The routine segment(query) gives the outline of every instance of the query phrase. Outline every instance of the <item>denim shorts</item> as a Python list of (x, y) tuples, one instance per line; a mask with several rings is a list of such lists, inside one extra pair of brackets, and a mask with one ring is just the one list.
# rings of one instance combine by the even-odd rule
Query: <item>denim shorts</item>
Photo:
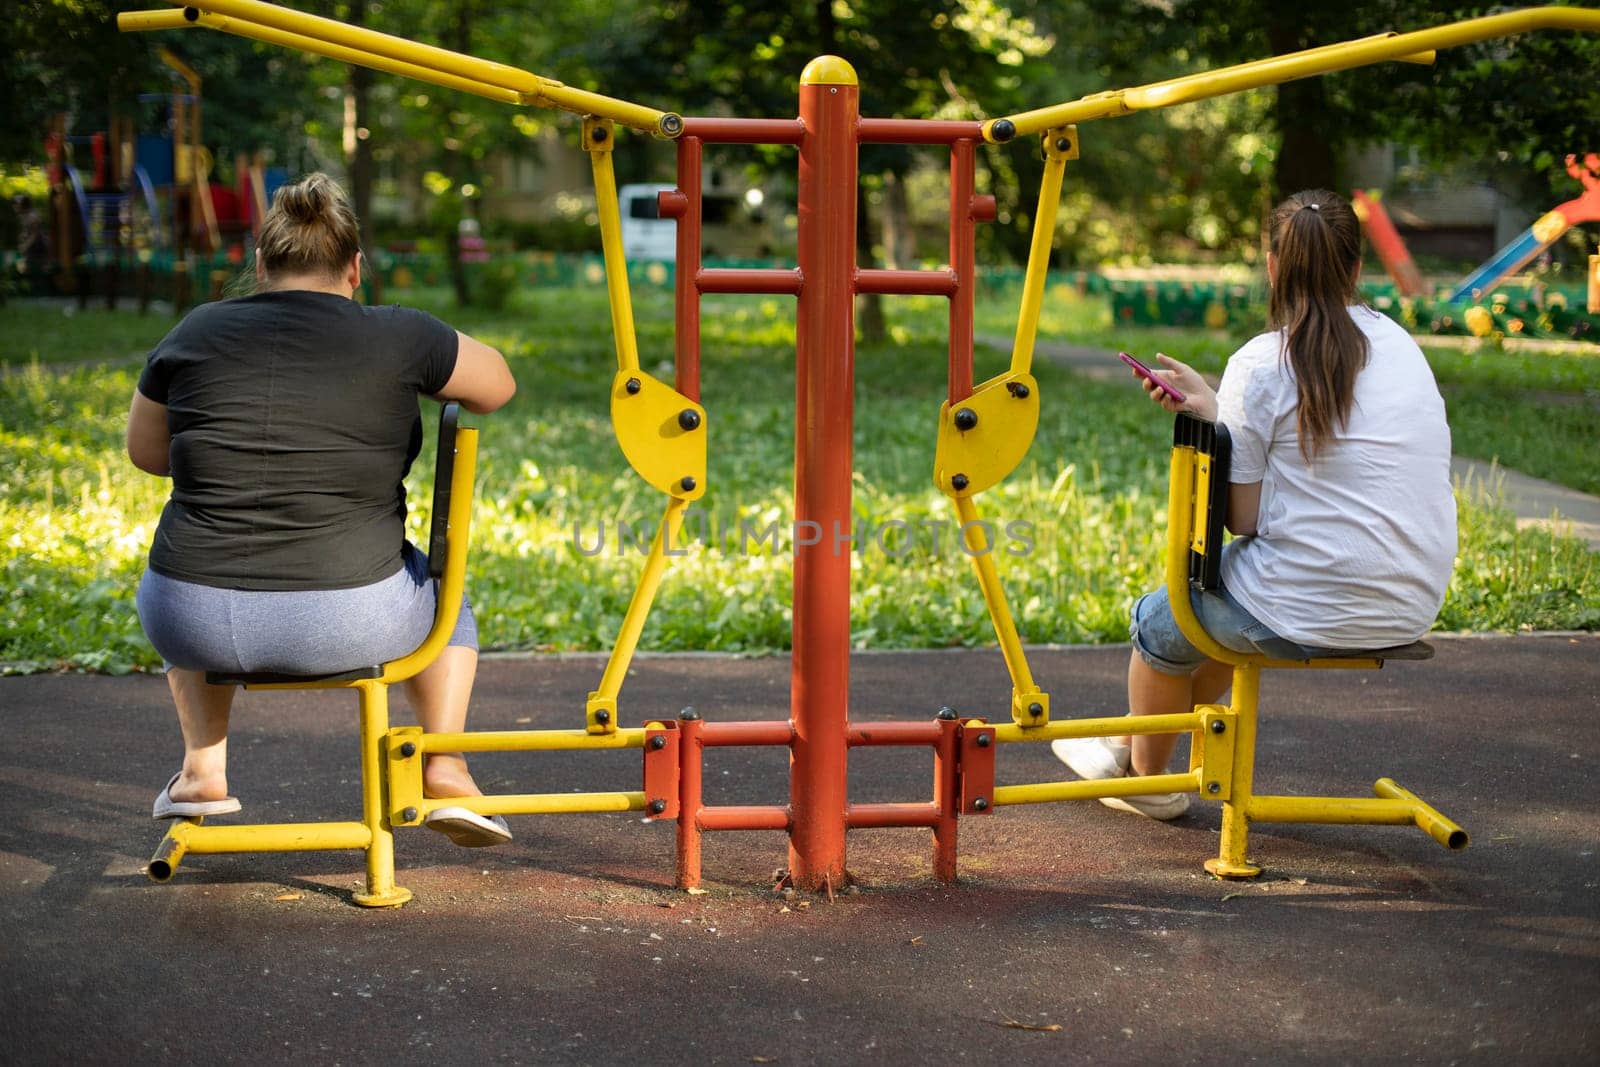
[[(1223, 588), (1212, 591), (1190, 590), (1191, 604), (1202, 627), (1217, 643), (1230, 650), (1246, 654), (1261, 654), (1273, 659), (1300, 660), (1326, 655), (1328, 650), (1307, 647), (1284, 638), (1256, 619)], [(1169, 675), (1187, 675), (1208, 660), (1181, 632), (1174, 617), (1165, 587), (1140, 597), (1134, 606), (1130, 626), (1132, 642), (1142, 659), (1157, 672)]]
[[(402, 567), (394, 575), (370, 585), (348, 589), (292, 591), (232, 590), (179, 580), (147, 570), (138, 589), (135, 606), (146, 635), (169, 668), (246, 673), (327, 674), (385, 663), (409, 654), (418, 647), (433, 626), (438, 583), (427, 574), (427, 555), (408, 543), (402, 549)], [(477, 630), (471, 607), (463, 595), (458, 622), (448, 644), (478, 648)]]

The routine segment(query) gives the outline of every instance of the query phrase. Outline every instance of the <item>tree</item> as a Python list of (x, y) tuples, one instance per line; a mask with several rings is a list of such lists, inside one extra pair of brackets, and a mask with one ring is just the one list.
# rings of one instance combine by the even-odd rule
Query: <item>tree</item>
[[(1543, 171), (1563, 154), (1595, 139), (1600, 87), (1582, 73), (1600, 66), (1600, 38), (1546, 31), (1441, 51), (1434, 67), (1391, 63), (1279, 85), (1273, 92), (1272, 127), (1280, 139), (1274, 178), (1278, 197), (1305, 187), (1337, 187), (1340, 151), (1347, 145), (1374, 140), (1400, 140), (1425, 146), (1445, 159), (1470, 155), (1508, 158)], [(1120, 0), (1086, 0), (1101, 26), (1116, 26), (1107, 49), (1124, 71), (1135, 68), (1134, 57), (1154, 51), (1171, 55), (1191, 54), (1210, 66), (1223, 66), (1390, 31), (1418, 30), (1487, 14), (1468, 4), (1443, 8), (1423, 0), (1356, 0), (1341, 4), (1307, 4), (1299, 0), (1149, 0), (1133, 20)]]
[[(1047, 52), (1050, 41), (1036, 31), (1028, 16), (1037, 4), (1004, 4), (995, 0), (919, 0), (910, 4), (873, 0), (706, 4), (680, 0), (654, 5), (619, 0), (598, 16), (606, 29), (593, 35), (584, 59), (590, 72), (606, 72), (606, 92), (658, 104), (669, 92), (674, 99), (664, 105), (689, 113), (724, 113), (762, 117), (794, 114), (797, 74), (813, 56), (839, 53), (851, 62), (859, 76), (863, 115), (978, 119), (986, 109), (1004, 105), (1020, 83), (1019, 70)], [(866, 266), (876, 258), (880, 237), (874, 223), (886, 177), (904, 177), (915, 156), (903, 146), (865, 146), (861, 153), (862, 188), (858, 198), (858, 259)], [(860, 325), (868, 339), (882, 335), (882, 315), (877, 300), (863, 302)], [(771, 153), (760, 158), (770, 166), (783, 157)]]

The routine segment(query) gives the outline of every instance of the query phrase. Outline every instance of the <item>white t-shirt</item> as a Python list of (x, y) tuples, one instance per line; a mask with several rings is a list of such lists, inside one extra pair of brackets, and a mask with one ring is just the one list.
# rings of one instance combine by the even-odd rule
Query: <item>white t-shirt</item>
[(1218, 418), (1232, 436), (1232, 483), (1262, 482), (1257, 533), (1226, 554), (1222, 578), (1227, 590), (1253, 615), (1283, 637), (1306, 646), (1335, 649), (1373, 649), (1413, 642), (1429, 630), (1443, 601), (1457, 549), (1456, 512), (1450, 477), (1450, 435), (1438, 386), (1420, 349), (1398, 324), (1371, 309), (1353, 305), (1349, 314), (1369, 340), (1369, 361), (1357, 376), (1349, 422), (1311, 465), (1301, 455), (1296, 425), (1297, 389), (1290, 363), (1280, 354), (1282, 331), (1255, 336), (1229, 358), (1218, 393)]

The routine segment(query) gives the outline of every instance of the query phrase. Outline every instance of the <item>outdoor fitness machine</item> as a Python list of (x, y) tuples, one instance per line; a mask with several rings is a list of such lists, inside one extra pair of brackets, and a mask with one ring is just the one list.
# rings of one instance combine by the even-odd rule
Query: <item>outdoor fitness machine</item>
[[(618, 364), (609, 399), (616, 438), (635, 472), (665, 496), (665, 513), (598, 687), (588, 698), (583, 729), (425, 734), (416, 728), (363, 731), (364, 795), (374, 809), (363, 845), (349, 829), (320, 843), (310, 831), (287, 842), (286, 828), (225, 827), (213, 847), (203, 847), (207, 827), (175, 826), (191, 852), (360, 847), (368, 851), (368, 893), (358, 903), (397, 904), (410, 895), (393, 884), (391, 827), (419, 824), (431, 808), (448, 803), (489, 815), (630, 810), (677, 823), (677, 885), (691, 888), (701, 880), (700, 837), (705, 831), (767, 829), (789, 833), (786, 884), (830, 892), (846, 884), (846, 832), (865, 827), (931, 828), (934, 875), (954, 880), (958, 816), (986, 814), (1001, 805), (1181, 790), (1224, 802), (1226, 834), (1213, 873), (1241, 878), (1260, 872), (1245, 856), (1248, 821), (1414, 824), (1450, 847), (1464, 847), (1467, 835), (1432, 808), (1384, 778), (1375, 798), (1251, 797), (1256, 690), (1261, 667), (1378, 667), (1382, 656), (1303, 664), (1236, 656), (1232, 706), (1200, 706), (1188, 714), (1051, 721), (1049, 696), (1033, 680), (978, 513), (975, 497), (1003, 480), (1024, 458), (1037, 426), (1040, 396), (1030, 368), (1065, 165), (1079, 154), (1077, 124), (1391, 60), (1431, 62), (1433, 50), (1543, 28), (1600, 32), (1600, 12), (1549, 6), (1323, 47), (982, 122), (860, 117), (856, 74), (845, 60), (829, 55), (812, 60), (801, 75), (797, 119), (689, 118), (575, 89), (518, 69), (252, 0), (212, 0), (180, 10), (122, 14), (123, 30), (207, 26), (507, 102), (565, 109), (584, 116), (583, 143), (593, 165)], [(700, 297), (707, 293), (779, 293), (796, 299), (795, 525), (821, 536), (794, 539), (791, 717), (788, 721), (706, 722), (687, 709), (678, 720), (621, 727), (620, 690), (686, 508), (706, 491), (708, 414), (699, 403)], [(853, 418), (854, 296), (859, 293), (940, 295), (949, 300), (948, 398), (938, 413), (933, 477), (959, 515), (1013, 687), (1007, 722), (997, 725), (944, 708), (928, 721), (851, 723), (848, 705), (851, 582), (850, 553)], [(1009, 370), (979, 385), (973, 382), (974, 229), (994, 216), (994, 201), (973, 190), (976, 147), (1038, 133), (1045, 167)], [(639, 365), (611, 154), (618, 124), (678, 143), (677, 190), (660, 194), (661, 215), (677, 220), (675, 379), (668, 385)], [(798, 148), (798, 255), (794, 269), (707, 269), (701, 263), (701, 153), (707, 143), (780, 144)], [(942, 144), (950, 154), (950, 264), (942, 270), (871, 270), (855, 263), (857, 156), (863, 143)], [(419, 758), (426, 752), (642, 748), (643, 789), (623, 792), (426, 799)], [(1136, 779), (995, 786), (998, 744), (1131, 733), (1194, 732), (1188, 772)], [(753, 744), (790, 749), (790, 797), (788, 805), (706, 806), (701, 789), (704, 749)], [(852, 803), (847, 793), (847, 755), (858, 746), (921, 746), (933, 752), (932, 797), (918, 802)], [(1172, 510), (1180, 545), (1203, 536), (1192, 505), (1210, 492), (1212, 464), (1182, 439), (1172, 459)], [(1169, 550), (1168, 583), (1185, 581), (1180, 552)], [(162, 860), (166, 876), (177, 861), (169, 850)]]

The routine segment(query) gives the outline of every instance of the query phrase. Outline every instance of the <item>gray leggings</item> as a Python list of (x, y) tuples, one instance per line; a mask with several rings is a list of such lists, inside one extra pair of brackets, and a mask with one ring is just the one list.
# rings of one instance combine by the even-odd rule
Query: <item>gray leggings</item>
[[(403, 567), (392, 576), (372, 585), (348, 589), (299, 591), (244, 591), (219, 588), (178, 580), (147, 570), (136, 594), (137, 611), (145, 633), (168, 667), (227, 672), (334, 673), (382, 663), (405, 656), (421, 644), (431, 626), (435, 612), (437, 585), (427, 574), (427, 556), (408, 543), (402, 548)], [(464, 595), (459, 617), (449, 644), (478, 648), (475, 618)]]

